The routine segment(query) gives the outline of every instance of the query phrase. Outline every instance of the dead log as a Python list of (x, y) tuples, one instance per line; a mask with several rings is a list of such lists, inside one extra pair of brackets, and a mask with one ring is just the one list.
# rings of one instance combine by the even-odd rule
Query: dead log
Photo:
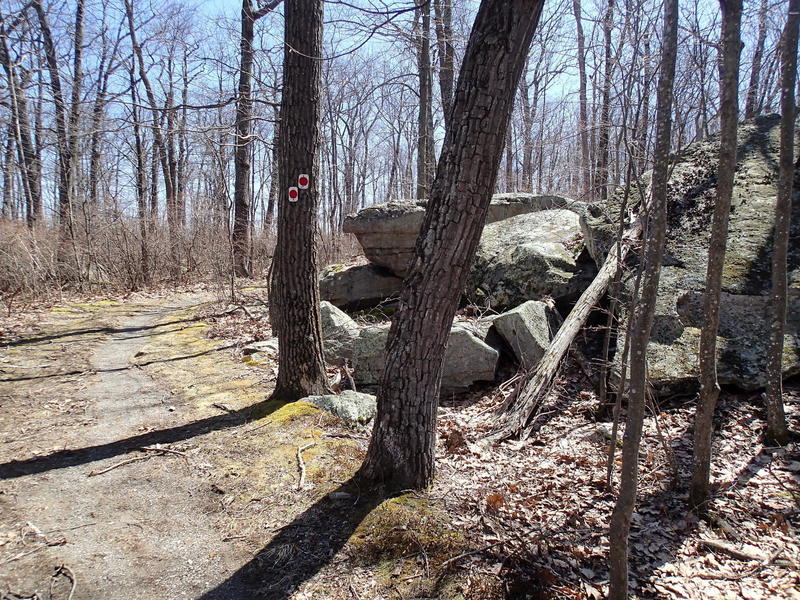
[(548, 391), (563, 359), (575, 337), (584, 325), (591, 311), (598, 303), (613, 280), (619, 266), (623, 264), (631, 247), (640, 239), (642, 232), (642, 218), (638, 218), (627, 228), (621, 244), (614, 244), (596, 277), (583, 293), (560, 328), (545, 354), (535, 368), (526, 375), (523, 381), (509, 397), (503, 408), (504, 415), (494, 437), (499, 440), (521, 436), (528, 428), (537, 410)]

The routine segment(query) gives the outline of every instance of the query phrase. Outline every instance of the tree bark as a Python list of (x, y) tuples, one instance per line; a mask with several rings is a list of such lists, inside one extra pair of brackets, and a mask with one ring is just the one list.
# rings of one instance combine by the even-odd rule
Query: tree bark
[(736, 166), (738, 115), (738, 85), (741, 38), (740, 33), (742, 6), (742, 0), (720, 0), (723, 17), (722, 28), (722, 54), (720, 64), (721, 99), (720, 114), (721, 133), (720, 138), (719, 165), (717, 171), (717, 196), (712, 219), (704, 299), (704, 325), (702, 329), (699, 349), (700, 389), (694, 427), (693, 470), (689, 499), (690, 507), (703, 512), (708, 498), (709, 475), (711, 458), (712, 420), (719, 392), (717, 377), (716, 353), (719, 318), (721, 283), (726, 250), (730, 209)]
[(794, 93), (797, 73), (798, 29), (800, 21), (800, 0), (790, 0), (787, 21), (782, 38), (781, 61), (781, 115), (778, 195), (776, 200), (772, 265), (772, 321), (770, 325), (770, 340), (767, 358), (767, 382), (765, 400), (767, 411), (767, 425), (764, 439), (771, 445), (785, 445), (789, 439), (783, 403), (782, 392), (784, 334), (788, 300), (787, 261), (793, 187), (795, 170), (794, 161), (794, 137), (796, 110)]
[(647, 234), (643, 251), (644, 266), (641, 297), (631, 309), (630, 370), (627, 419), (622, 451), (622, 467), (619, 494), (612, 513), (609, 535), (610, 552), (609, 557), (609, 600), (626, 600), (628, 588), (628, 538), (631, 520), (636, 498), (638, 479), (638, 456), (644, 417), (647, 371), (646, 354), (653, 322), (666, 234), (666, 205), (672, 118), (671, 112), (677, 48), (678, 0), (665, 0), (662, 57), (657, 95), (656, 138), (654, 152), (654, 165), (651, 184), (651, 204), (648, 208)]
[[(323, 0), (293, 0), (285, 6), (285, 33), (284, 76), (279, 133), (280, 173), (278, 232), (273, 269), (271, 320), (279, 339), (279, 366), (274, 398), (287, 401), (293, 401), (312, 394), (326, 393), (328, 389), (322, 345), (317, 262), (319, 149), (320, 139)], [(299, 174), (309, 174), (309, 188), (300, 191), (296, 202), (289, 202), (288, 191), (290, 187), (297, 187)]]
[(454, 101), (451, 125), (447, 132), (415, 254), (389, 334), (386, 359), (378, 395), (378, 412), (368, 452), (359, 474), (366, 480), (384, 484), (391, 489), (424, 488), (432, 482), (434, 472), (435, 426), (443, 357), (453, 318), (483, 226), (495, 185), (513, 100), (541, 12), (544, 0), (484, 0), (478, 10), (461, 69)]

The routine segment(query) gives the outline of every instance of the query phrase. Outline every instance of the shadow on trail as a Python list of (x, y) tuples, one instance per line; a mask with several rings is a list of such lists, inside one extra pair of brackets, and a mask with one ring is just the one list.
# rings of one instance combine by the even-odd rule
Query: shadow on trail
[[(352, 477), (331, 494), (326, 495), (280, 530), (270, 542), (249, 561), (218, 586), (200, 596), (197, 600), (281, 600), (288, 599), (299, 586), (310, 579), (324, 567), (331, 562), (366, 516), (386, 498), (372, 491), (367, 495), (364, 490), (359, 491), (358, 485)], [(344, 500), (334, 500), (330, 498), (344, 495)]]
[(196, 353), (166, 358), (140, 362), (123, 367), (108, 369), (97, 369), (75, 370), (42, 375), (34, 375), (25, 377), (11, 378), (0, 378), (0, 383), (5, 383), (40, 380), (51, 378), (63, 377), (101, 373), (109, 373), (126, 371), (135, 367), (143, 367), (155, 364), (173, 362), (190, 359), (220, 351), (235, 348), (235, 343), (202, 351)]
[[(86, 329), (71, 330), (62, 332), (20, 339), (1, 345), (9, 348), (13, 347), (54, 341), (59, 339), (101, 334), (109, 335), (141, 332), (181, 324), (192, 323), (223, 316), (223, 313), (209, 315), (197, 316), (160, 323), (149, 324), (140, 326), (120, 327), (105, 326)], [(166, 307), (164, 313), (173, 310), (177, 310), (181, 307)], [(161, 312), (152, 312), (143, 314), (157, 315)]]
[(47, 455), (20, 460), (15, 460), (0, 464), (0, 480), (11, 479), (44, 472), (86, 464), (121, 455), (141, 447), (157, 444), (169, 444), (185, 440), (217, 430), (223, 430), (246, 423), (256, 412), (259, 417), (268, 415), (284, 405), (277, 402), (260, 402), (247, 407), (220, 415), (210, 417), (171, 428), (154, 431), (104, 444), (77, 449), (61, 450)]

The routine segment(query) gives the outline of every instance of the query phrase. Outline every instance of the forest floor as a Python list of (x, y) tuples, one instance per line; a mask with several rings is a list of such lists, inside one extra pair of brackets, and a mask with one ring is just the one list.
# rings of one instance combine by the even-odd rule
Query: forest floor
[[(242, 356), (242, 345), (269, 336), (262, 288), (254, 286), (240, 290), (247, 312), (218, 303), (208, 291), (62, 303), (51, 307), (31, 307), (0, 319), (0, 599), (103, 599), (382, 599), (601, 598), (606, 590), (607, 525), (615, 496), (605, 488), (609, 427), (584, 372), (566, 367), (530, 441), (493, 444), (484, 441), (506, 391), (490, 387), (441, 401), (436, 484), (428, 492), (385, 499), (350, 480), (363, 457), (370, 431), (354, 429), (308, 404), (267, 402), (276, 374), (274, 355)], [(693, 401), (671, 403), (648, 416), (643, 440), (640, 495), (631, 538), (631, 583), (640, 598), (800, 598), (800, 451), (797, 445), (765, 449), (758, 440), (764, 424), (759, 395), (725, 392), (719, 404), (713, 471), (714, 491), (709, 523), (696, 520), (685, 510)], [(791, 426), (800, 430), (800, 389), (791, 383), (785, 393)]]

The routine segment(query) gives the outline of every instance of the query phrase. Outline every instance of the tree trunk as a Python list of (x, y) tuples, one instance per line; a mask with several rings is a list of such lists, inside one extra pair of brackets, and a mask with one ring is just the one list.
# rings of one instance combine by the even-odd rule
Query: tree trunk
[(721, 99), (720, 114), (721, 133), (720, 138), (719, 165), (717, 171), (717, 196), (712, 219), (704, 299), (704, 321), (699, 348), (700, 390), (695, 418), (693, 456), (693, 471), (689, 499), (690, 507), (703, 512), (708, 498), (709, 477), (711, 454), (712, 420), (719, 391), (717, 376), (716, 353), (721, 285), (728, 231), (728, 225), (736, 164), (738, 117), (738, 80), (741, 40), (740, 31), (742, 7), (742, 0), (720, 0), (723, 17), (722, 30), (722, 54), (720, 64)]
[[(319, 148), (320, 138), (322, 34), (323, 24), (323, 0), (293, 0), (285, 6), (285, 33), (284, 76), (279, 134), (280, 172), (278, 232), (273, 269), (271, 320), (279, 339), (279, 366), (274, 398), (292, 402), (311, 394), (325, 393), (328, 389), (322, 345), (317, 264)], [(290, 187), (297, 187), (299, 174), (309, 174), (309, 189), (300, 190), (296, 201), (290, 203), (288, 193)]]
[(137, 214), (140, 238), (140, 256), (139, 275), (143, 285), (148, 285), (149, 279), (148, 222), (146, 176), (146, 155), (143, 144), (138, 106), (139, 102), (134, 71), (135, 67), (131, 62), (129, 69), (129, 77), (131, 96), (131, 118), (133, 123), (134, 145), (136, 160), (136, 180)]
[(452, 0), (434, 0), (436, 38), (439, 57), (439, 79), (445, 130), (449, 127), (451, 112), (454, 81), (454, 57), (452, 19)]
[(541, 12), (544, 0), (484, 0), (479, 7), (462, 65), (454, 101), (451, 126), (447, 131), (428, 206), (409, 274), (404, 283), (399, 309), (393, 320), (387, 344), (387, 353), (378, 396), (378, 412), (367, 456), (359, 474), (367, 480), (384, 483), (391, 489), (424, 488), (432, 482), (434, 472), (435, 426), (443, 357), (453, 318), (483, 226), (495, 185), (513, 100)]
[(760, 108), (757, 101), (762, 66), (762, 62), (766, 38), (766, 34), (768, 3), (767, 0), (761, 0), (759, 12), (759, 23), (758, 34), (753, 56), (749, 81), (746, 98), (744, 119), (750, 119), (758, 114)]
[(610, 128), (610, 102), (611, 80), (613, 74), (612, 51), (611, 40), (614, 21), (614, 0), (607, 0), (607, 10), (603, 21), (604, 43), (604, 70), (601, 105), (601, 110), (598, 137), (598, 151), (594, 198), (604, 201), (608, 196), (608, 175)]
[(22, 185), (26, 202), (26, 222), (30, 228), (42, 218), (41, 172), (39, 157), (35, 147), (31, 129), (28, 105), (24, 87), (24, 81), (21, 80), (8, 49), (8, 34), (4, 20), (0, 17), (0, 61), (7, 76), (14, 134), (22, 177)]
[(794, 162), (794, 134), (796, 110), (794, 94), (797, 70), (798, 28), (800, 21), (800, 0), (790, 0), (787, 22), (783, 33), (781, 53), (782, 62), (781, 69), (781, 115), (779, 173), (778, 191), (775, 210), (774, 243), (772, 262), (772, 321), (770, 325), (770, 342), (767, 357), (767, 384), (765, 398), (767, 413), (767, 426), (764, 439), (771, 445), (785, 445), (788, 441), (788, 433), (782, 397), (782, 360), (784, 345), (784, 334), (787, 310), (787, 261), (793, 187), (795, 169)]
[(430, 2), (425, 2), (418, 10), (420, 18), (420, 28), (416, 37), (417, 41), (417, 56), (419, 87), (417, 183), (416, 198), (421, 199), (427, 198), (432, 177), (435, 159), (433, 147), (432, 102), (432, 73), (430, 55)]
[(254, 53), (253, 47), (254, 31), (254, 21), (252, 0), (242, 0), (241, 19), (240, 60), (238, 91), (235, 122), (236, 133), (234, 159), (234, 213), (232, 237), (235, 275), (248, 278), (251, 274), (251, 266), (248, 261), (249, 231), (249, 219), (251, 196), (250, 186), (252, 118), (251, 78)]
[(647, 208), (649, 222), (643, 253), (644, 266), (641, 298), (631, 309), (630, 362), (630, 379), (628, 397), (628, 411), (622, 453), (623, 461), (619, 493), (611, 518), (609, 537), (610, 550), (609, 559), (609, 600), (626, 600), (628, 587), (628, 538), (637, 490), (639, 449), (643, 424), (647, 376), (646, 353), (653, 321), (666, 235), (666, 205), (672, 118), (671, 112), (677, 48), (678, 0), (665, 0), (662, 57), (657, 96), (656, 137), (654, 152), (654, 165), (651, 184), (651, 205)]
[(581, 199), (588, 201), (591, 187), (591, 163), (589, 153), (588, 126), (586, 61), (585, 38), (582, 25), (582, 17), (581, 0), (573, 0), (573, 11), (576, 19), (579, 78), (579, 119), (578, 126), (580, 141), (582, 173), (582, 190)]
[(63, 246), (70, 234), (72, 219), (71, 184), (71, 171), (72, 161), (70, 156), (71, 142), (68, 138), (66, 106), (62, 92), (57, 53), (43, 5), (41, 0), (33, 0), (33, 5), (39, 21), (45, 53), (45, 57), (50, 79), (51, 92), (53, 97), (56, 126), (56, 134), (58, 154), (58, 217), (60, 229), (62, 253)]

